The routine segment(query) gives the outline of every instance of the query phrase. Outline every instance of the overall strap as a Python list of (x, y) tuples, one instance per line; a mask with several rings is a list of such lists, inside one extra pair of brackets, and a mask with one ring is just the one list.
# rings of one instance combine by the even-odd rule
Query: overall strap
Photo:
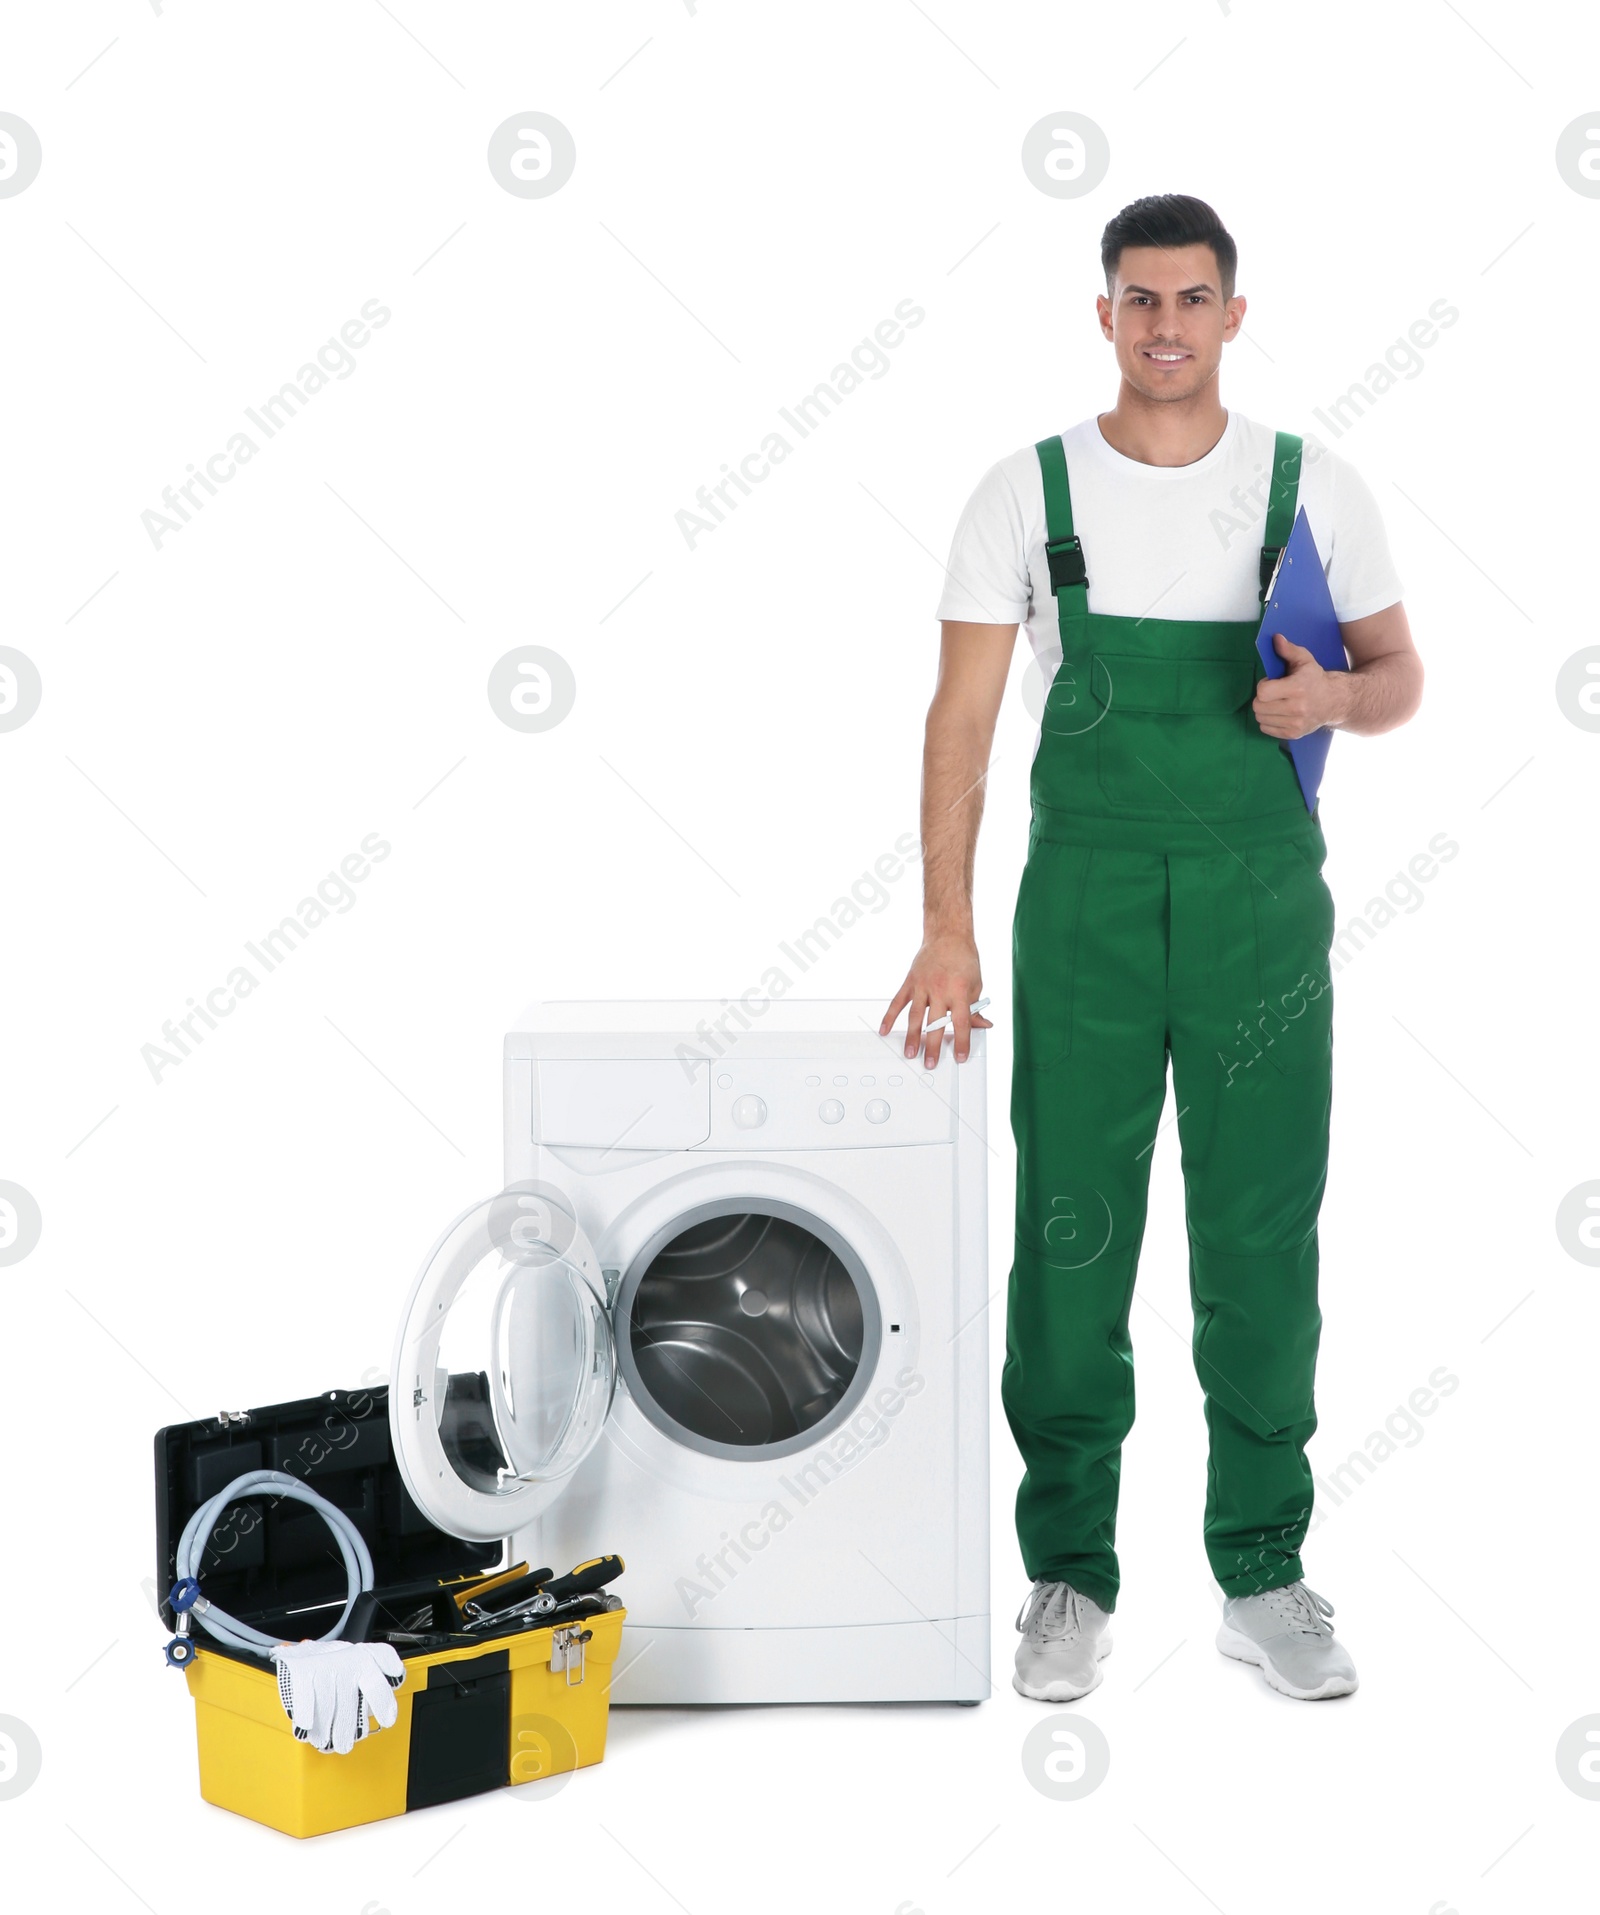
[(1295, 522), (1303, 443), (1301, 437), (1278, 431), (1275, 440), (1269, 495), (1260, 564), (1260, 602), (1264, 607), (1273, 573)]
[(1037, 443), (1036, 449), (1041, 468), (1046, 520), (1046, 550), (1052, 594), (1056, 597), (1063, 659), (1075, 657), (1087, 626), (1087, 573), (1081, 545), (1074, 533), (1068, 472), (1062, 438), (1058, 436)]

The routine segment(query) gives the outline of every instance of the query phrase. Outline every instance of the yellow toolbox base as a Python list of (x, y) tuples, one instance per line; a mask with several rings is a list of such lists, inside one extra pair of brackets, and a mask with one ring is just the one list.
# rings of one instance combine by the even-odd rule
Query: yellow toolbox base
[(399, 1712), (394, 1725), (370, 1735), (346, 1755), (323, 1753), (296, 1739), (280, 1700), (275, 1667), (261, 1662), (239, 1660), (203, 1646), (185, 1673), (195, 1703), (201, 1792), (208, 1802), (301, 1838), (358, 1825), (504, 1785), (526, 1783), (598, 1762), (604, 1756), (612, 1674), (626, 1611), (614, 1610), (582, 1621), (593, 1637), (583, 1648), (582, 1672), (551, 1668), (553, 1630), (547, 1627), (405, 1658), (406, 1683), (394, 1693)]

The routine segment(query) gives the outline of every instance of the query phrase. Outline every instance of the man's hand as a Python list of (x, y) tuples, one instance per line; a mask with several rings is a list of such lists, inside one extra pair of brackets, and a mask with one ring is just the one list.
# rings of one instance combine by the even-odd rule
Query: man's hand
[(1339, 725), (1349, 715), (1351, 691), (1350, 672), (1326, 672), (1307, 648), (1296, 645), (1280, 633), (1273, 635), (1275, 649), (1288, 665), (1284, 677), (1258, 680), (1252, 710), (1263, 733), (1281, 740), (1295, 740), (1322, 728)]
[(957, 1062), (965, 1062), (970, 1052), (970, 1030), (991, 1028), (991, 1021), (970, 1009), (982, 994), (981, 975), (976, 944), (968, 933), (948, 933), (928, 937), (916, 956), (906, 979), (895, 995), (880, 1025), (880, 1035), (887, 1035), (901, 1010), (909, 1006), (904, 1053), (909, 1060), (923, 1050), (925, 1068), (936, 1067), (945, 1033), (942, 1029), (925, 1033), (925, 1023), (936, 1022), (949, 1012)]

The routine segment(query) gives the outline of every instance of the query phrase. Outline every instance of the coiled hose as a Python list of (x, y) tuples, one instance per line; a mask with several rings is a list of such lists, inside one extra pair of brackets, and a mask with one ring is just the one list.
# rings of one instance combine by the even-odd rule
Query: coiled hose
[(338, 1544), (347, 1572), (347, 1599), (338, 1621), (318, 1641), (339, 1639), (360, 1594), (373, 1588), (374, 1570), (368, 1546), (350, 1517), (299, 1479), (280, 1471), (264, 1469), (242, 1474), (195, 1511), (185, 1525), (176, 1552), (175, 1572), (178, 1579), (170, 1598), (176, 1611), (191, 1609), (196, 1621), (213, 1637), (230, 1646), (252, 1651), (270, 1650), (285, 1638), (268, 1634), (223, 1612), (199, 1594), (198, 1570), (214, 1527), (226, 1506), (245, 1497), (266, 1493), (305, 1503), (323, 1517)]

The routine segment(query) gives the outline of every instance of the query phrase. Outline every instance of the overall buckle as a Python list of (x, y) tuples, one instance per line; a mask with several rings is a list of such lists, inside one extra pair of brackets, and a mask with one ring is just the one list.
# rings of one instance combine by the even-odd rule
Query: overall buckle
[(1085, 561), (1080, 542), (1076, 535), (1063, 539), (1046, 541), (1046, 549), (1052, 592), (1087, 584), (1087, 575)]

